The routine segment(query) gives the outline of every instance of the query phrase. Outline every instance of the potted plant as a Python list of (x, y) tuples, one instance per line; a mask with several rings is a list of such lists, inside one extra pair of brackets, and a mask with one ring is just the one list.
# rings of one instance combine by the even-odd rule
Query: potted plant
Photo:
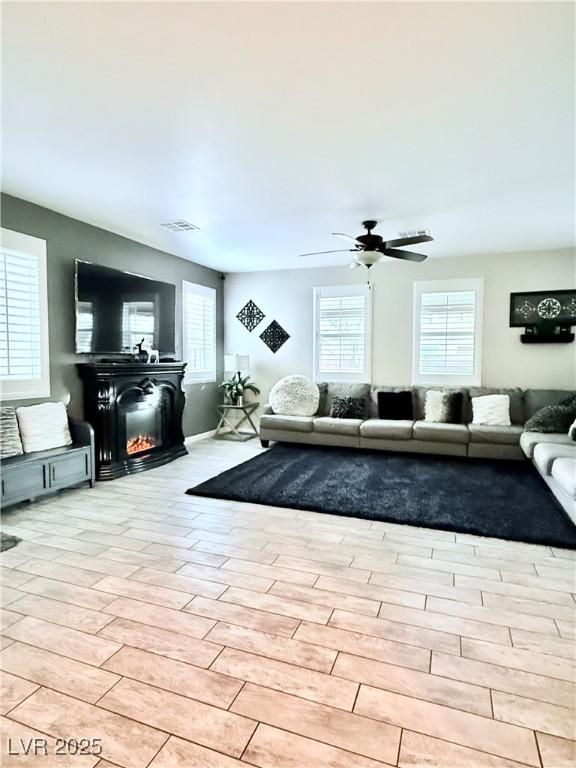
[(232, 376), (232, 378), (221, 383), (219, 388), (223, 392), (226, 399), (233, 405), (243, 405), (243, 396), (245, 391), (250, 391), (256, 395), (260, 394), (259, 388), (253, 383), (249, 381), (250, 377), (248, 375), (242, 376), (240, 370)]

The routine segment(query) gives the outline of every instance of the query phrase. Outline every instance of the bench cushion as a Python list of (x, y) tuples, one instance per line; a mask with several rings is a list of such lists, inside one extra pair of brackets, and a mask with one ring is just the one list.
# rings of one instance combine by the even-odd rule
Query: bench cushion
[(470, 433), (470, 442), (475, 443), (502, 444), (518, 445), (523, 429), (521, 425), (501, 426), (494, 426), (474, 424), (472, 423), (468, 425)]
[(415, 421), (413, 428), (413, 438), (417, 440), (426, 440), (436, 442), (458, 443), (467, 444), (470, 438), (468, 426), (460, 424), (444, 423), (420, 421)]
[(533, 460), (536, 465), (544, 475), (550, 475), (554, 462), (560, 458), (571, 458), (576, 460), (576, 445), (568, 445), (543, 443), (539, 443), (534, 449)]
[(573, 443), (568, 434), (556, 433), (523, 432), (520, 437), (520, 445), (525, 454), (528, 458), (532, 458), (535, 446), (540, 443), (571, 444)]
[(297, 416), (268, 414), (264, 414), (260, 416), (260, 427), (263, 429), (289, 430), (301, 432), (312, 432), (314, 418), (310, 416)]
[(369, 438), (380, 438), (404, 440), (408, 440), (412, 438), (412, 434), (413, 420), (370, 419), (360, 424), (360, 433), (362, 437)]
[(359, 428), (362, 423), (361, 419), (344, 419), (329, 417), (318, 417), (313, 420), (313, 429), (317, 432), (342, 435), (351, 435), (355, 436), (359, 435)]
[(553, 463), (551, 475), (554, 479), (567, 495), (576, 500), (576, 459), (568, 458), (559, 458)]

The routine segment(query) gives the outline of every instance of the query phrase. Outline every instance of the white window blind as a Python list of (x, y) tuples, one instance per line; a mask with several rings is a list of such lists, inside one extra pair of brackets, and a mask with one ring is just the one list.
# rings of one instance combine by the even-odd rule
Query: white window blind
[(2, 397), (8, 399), (50, 396), (49, 379), (46, 285), (46, 244), (43, 240), (8, 230), (2, 229), (0, 253), (0, 381)]
[(205, 382), (216, 382), (216, 289), (183, 281), (183, 337), (184, 359), (187, 363), (186, 374), (186, 381)]
[(355, 285), (351, 286), (334, 286), (315, 289), (315, 378), (319, 380), (355, 380), (368, 381), (370, 376), (370, 291), (367, 285)]
[(447, 383), (462, 384), (479, 383), (480, 373), (481, 321), (481, 281), (450, 281), (452, 287), (446, 282), (416, 284), (415, 301), (415, 383)]

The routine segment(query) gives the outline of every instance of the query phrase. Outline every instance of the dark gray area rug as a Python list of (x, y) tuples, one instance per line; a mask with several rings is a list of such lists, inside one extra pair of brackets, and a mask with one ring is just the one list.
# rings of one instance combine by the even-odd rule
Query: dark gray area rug
[(576, 528), (533, 467), (529, 462), (398, 454), (361, 450), (278, 444), (267, 451), (187, 491), (191, 495), (284, 507), (446, 530), (552, 546), (576, 548)]
[(0, 552), (2, 552), (12, 548), (16, 546), (21, 540), (20, 538), (0, 532)]

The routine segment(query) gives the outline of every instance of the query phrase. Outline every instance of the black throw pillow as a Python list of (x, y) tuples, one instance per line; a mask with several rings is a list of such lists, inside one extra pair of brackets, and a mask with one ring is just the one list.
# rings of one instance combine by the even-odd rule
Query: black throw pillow
[(378, 415), (379, 419), (397, 420), (413, 420), (413, 408), (412, 391), (389, 392), (380, 391), (377, 393), (378, 407)]
[(353, 397), (344, 397), (340, 398), (333, 398), (332, 406), (330, 415), (335, 418), (365, 419), (366, 415), (366, 402), (365, 398)]

